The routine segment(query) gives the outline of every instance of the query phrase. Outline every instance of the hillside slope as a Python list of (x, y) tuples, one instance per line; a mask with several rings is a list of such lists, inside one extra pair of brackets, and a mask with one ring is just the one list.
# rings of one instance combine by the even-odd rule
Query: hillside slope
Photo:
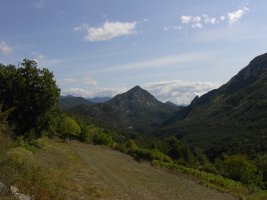
[(65, 109), (70, 109), (76, 106), (81, 105), (85, 105), (89, 106), (95, 104), (95, 103), (87, 99), (81, 97), (67, 96), (60, 96), (59, 101), (59, 106)]
[(267, 54), (263, 54), (255, 58), (243, 69), (227, 83), (219, 88), (204, 95), (199, 98), (195, 98), (189, 106), (185, 108), (165, 124), (165, 128), (158, 134), (163, 135), (174, 134), (178, 137), (187, 140), (190, 144), (200, 146), (213, 158), (223, 153), (243, 153), (253, 156), (254, 153), (267, 152), (267, 101)]
[(107, 199), (123, 199), (121, 200), (130, 199), (162, 200), (188, 199), (206, 199), (204, 200), (213, 199), (220, 200), (221, 199), (235, 199), (230, 196), (204, 187), (180, 175), (177, 175), (153, 168), (146, 163), (137, 163), (133, 158), (119, 152), (113, 151), (108, 148), (90, 145), (84, 145), (77, 143), (73, 145), (75, 150), (86, 163), (88, 167), (93, 173), (97, 175), (104, 184), (105, 190), (108, 194)]
[(110, 149), (106, 147), (97, 146), (84, 144), (77, 142), (69, 144), (47, 141), (45, 147), (37, 152), (31, 157), (34, 161), (47, 169), (50, 176), (56, 179), (60, 179), (59, 187), (63, 190), (66, 196), (65, 200), (72, 199), (89, 199), (118, 200), (137, 200), (141, 199), (152, 200), (175, 200), (179, 199), (192, 200), (234, 200), (234, 198), (227, 194), (221, 193), (215, 190), (210, 189), (200, 185), (194, 181), (183, 175), (174, 174), (161, 170), (153, 168), (149, 164), (136, 162), (132, 157)]

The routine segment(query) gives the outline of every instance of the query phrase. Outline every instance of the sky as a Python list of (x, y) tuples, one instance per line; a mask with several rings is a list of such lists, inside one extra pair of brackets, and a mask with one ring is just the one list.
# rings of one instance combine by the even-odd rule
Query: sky
[(139, 85), (150, 92), (161, 101), (171, 101), (178, 104), (188, 104), (197, 95), (201, 95), (225, 83), (252, 60), (255, 56), (265, 53), (267, 48), (267, 0), (226, 0), (222, 1), (206, 0), (170, 0), (166, 1), (160, 0), (22, 0), (0, 0), (0, 62), (4, 64), (13, 64), (17, 66), (25, 58), (35, 60), (40, 67), (45, 67), (52, 71), (63, 95), (81, 96), (87, 98), (98, 96), (112, 96), (126, 91), (134, 86)]

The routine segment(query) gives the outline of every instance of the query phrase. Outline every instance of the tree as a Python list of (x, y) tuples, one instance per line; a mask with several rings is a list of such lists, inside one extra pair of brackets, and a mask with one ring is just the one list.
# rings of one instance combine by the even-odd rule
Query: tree
[(0, 101), (2, 101), (4, 109), (14, 108), (14, 112), (10, 115), (9, 120), (15, 128), (16, 134), (22, 135), (32, 130), (34, 131), (35, 137), (39, 137), (43, 131), (47, 130), (51, 127), (54, 117), (55, 109), (57, 108), (57, 104), (60, 92), (59, 88), (57, 86), (52, 72), (45, 68), (39, 70), (36, 61), (24, 59), (17, 69), (14, 65), (0, 65)]
[(239, 181), (245, 184), (258, 184), (260, 181), (260, 177), (258, 173), (257, 168), (253, 163), (253, 162), (246, 157), (242, 155), (232, 155), (230, 156), (225, 156), (222, 166), (224, 173), (224, 175), (234, 180)]
[(65, 115), (60, 123), (60, 130), (59, 130), (64, 137), (65, 139), (69, 139), (70, 136), (77, 136), (81, 133), (81, 129), (77, 122), (73, 119), (70, 117), (66, 115)]
[(192, 163), (194, 159), (194, 158), (191, 151), (189, 147), (186, 143), (180, 141), (176, 138), (174, 136), (172, 137), (167, 138), (167, 142), (168, 146), (167, 154), (172, 158), (176, 160), (179, 160), (188, 164)]

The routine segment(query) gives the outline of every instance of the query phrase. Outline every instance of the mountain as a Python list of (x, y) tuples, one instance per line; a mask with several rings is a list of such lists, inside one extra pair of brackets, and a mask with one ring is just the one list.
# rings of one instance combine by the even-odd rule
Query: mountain
[(165, 104), (173, 107), (181, 107), (176, 104), (170, 101), (166, 101)]
[(59, 104), (62, 108), (69, 109), (70, 109), (76, 106), (80, 105), (84, 105), (89, 106), (94, 104), (94, 103), (84, 98), (80, 97), (76, 97), (69, 95), (67, 96), (60, 96), (59, 100)]
[(96, 97), (88, 99), (90, 101), (94, 103), (103, 103), (108, 101), (112, 98), (110, 97)]
[(167, 105), (159, 101), (152, 95), (147, 91), (138, 86), (137, 86), (122, 94), (119, 94), (110, 100), (104, 103), (91, 106), (82, 105), (74, 107), (72, 110), (75, 113), (84, 115), (88, 120), (98, 124), (99, 125), (118, 129), (129, 130), (136, 132), (143, 132), (150, 131), (157, 124), (159, 124), (171, 117), (174, 112), (179, 109)]
[(228, 82), (219, 88), (211, 91), (201, 97), (197, 97), (192, 101), (190, 105), (182, 109), (173, 117), (164, 123), (164, 128), (154, 133), (161, 137), (165, 137), (172, 133), (181, 139), (186, 140), (189, 144), (198, 146), (205, 150), (208, 155), (212, 158), (218, 157), (221, 153), (244, 153), (252, 156), (257, 152), (267, 152), (267, 64), (267, 54), (263, 54), (255, 58), (235, 76)]

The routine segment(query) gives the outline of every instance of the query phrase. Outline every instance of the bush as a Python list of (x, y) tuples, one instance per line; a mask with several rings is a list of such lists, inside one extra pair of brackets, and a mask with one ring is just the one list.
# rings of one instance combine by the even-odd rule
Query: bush
[(257, 168), (251, 160), (250, 160), (246, 157), (242, 155), (233, 155), (231, 156), (225, 156), (222, 165), (223, 174), (227, 177), (232, 179), (236, 181), (239, 181), (245, 184), (252, 185), (259, 185), (260, 180), (261, 178), (259, 175)]
[(22, 193), (30, 195), (32, 199), (39, 200), (57, 200), (64, 199), (62, 195), (57, 190), (56, 184), (51, 178), (47, 177), (46, 173), (39, 167), (25, 161), (25, 158), (31, 156), (31, 152), (27, 150), (22, 148), (17, 148), (19, 149), (14, 149), (8, 153), (4, 155), (0, 156), (0, 174), (1, 180), (4, 184), (8, 186), (13, 185), (19, 188)]
[(2, 112), (2, 105), (0, 105), (0, 153), (3, 152), (7, 151), (12, 145), (11, 136), (12, 132), (11, 132), (10, 128), (7, 123), (7, 120), (6, 120), (8, 116), (12, 110), (6, 111), (7, 112)]
[(59, 130), (58, 130), (60, 133), (64, 138), (65, 139), (69, 139), (71, 135), (72, 136), (79, 136), (81, 132), (81, 130), (79, 125), (75, 120), (70, 117), (66, 115), (63, 115), (62, 118), (64, 118), (60, 121), (59, 126)]
[(95, 134), (94, 134), (92, 139), (94, 143), (95, 144), (100, 145), (104, 145), (111, 146), (115, 145), (115, 143), (110, 135), (107, 134), (103, 132), (99, 132)]
[(259, 155), (254, 161), (254, 162), (257, 167), (259, 171), (262, 176), (262, 187), (265, 189), (267, 189), (267, 155)]
[(135, 150), (133, 154), (134, 158), (138, 161), (145, 160), (152, 161), (153, 159), (153, 155), (151, 151), (146, 149), (139, 148)]

